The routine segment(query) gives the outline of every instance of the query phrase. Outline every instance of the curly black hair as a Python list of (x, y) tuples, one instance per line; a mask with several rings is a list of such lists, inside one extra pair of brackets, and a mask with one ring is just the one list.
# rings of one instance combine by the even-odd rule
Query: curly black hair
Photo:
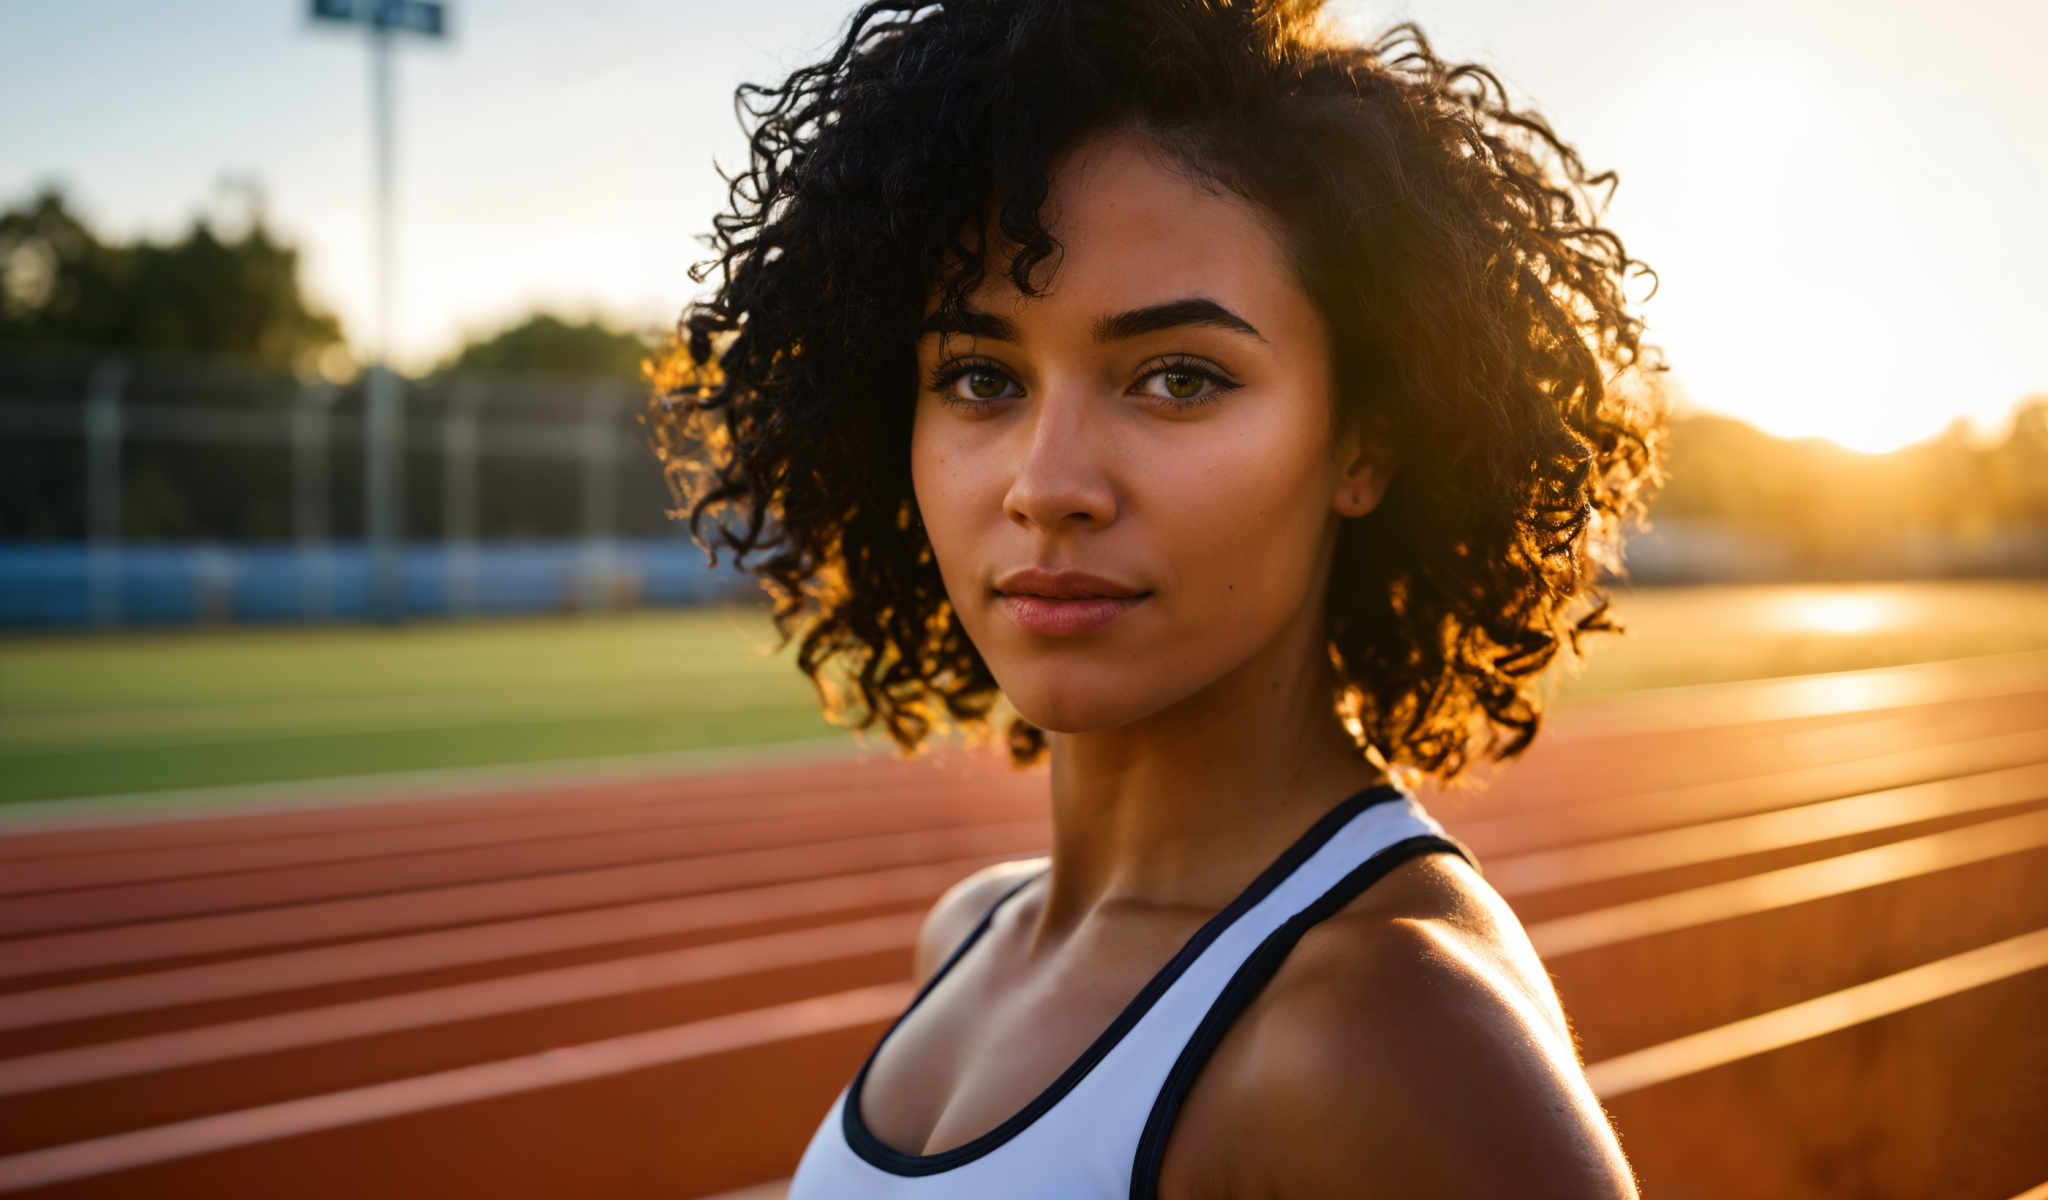
[[(1599, 220), (1615, 176), (1591, 173), (1539, 115), (1515, 108), (1486, 68), (1442, 62), (1412, 24), (1363, 45), (1333, 32), (1317, 0), (874, 0), (857, 10), (833, 54), (773, 87), (741, 84), (734, 101), (752, 151), (706, 241), (717, 256), (690, 268), (695, 283), (718, 271), (716, 294), (685, 309), (666, 355), (649, 366), (655, 393), (644, 421), (688, 528), (715, 568), (720, 545), (772, 595), (783, 646), (801, 631), (798, 659), (832, 719), (862, 730), (881, 720), (904, 753), (914, 755), (944, 711), (971, 733), (986, 735), (1000, 690), (951, 606), (913, 501), (909, 452), (917, 381), (914, 342), (930, 296), (954, 314), (993, 264), (1031, 296), (1031, 269), (1059, 248), (1039, 218), (1052, 159), (1085, 135), (1114, 125), (1145, 130), (1186, 164), (1277, 216), (1298, 279), (1329, 325), (1339, 420), (1362, 423), (1401, 466), (1379, 507), (1342, 525), (1325, 608), (1330, 655), (1343, 684), (1332, 701), (1364, 753), (1389, 766), (1450, 780), (1481, 756), (1503, 759), (1529, 746), (1542, 716), (1539, 673), (1584, 632), (1611, 628), (1601, 572), (1618, 572), (1622, 525), (1639, 521), (1660, 477), (1663, 413), (1652, 381), (1661, 364), (1625, 291), (1631, 277), (1655, 278)], [(1014, 716), (1006, 732), (1014, 763), (1039, 760), (1044, 732)], [(990, 264), (984, 225), (991, 211), (1011, 261)], [(825, 678), (835, 660), (850, 688)]]

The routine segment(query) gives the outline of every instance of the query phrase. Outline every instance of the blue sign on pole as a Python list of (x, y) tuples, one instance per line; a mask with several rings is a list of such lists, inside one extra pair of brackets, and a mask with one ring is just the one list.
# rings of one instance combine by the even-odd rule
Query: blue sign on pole
[(430, 0), (381, 0), (376, 7), (373, 24), (381, 28), (398, 29), (434, 37), (444, 36), (444, 5)]
[(314, 19), (366, 23), (379, 30), (398, 30), (433, 37), (445, 36), (445, 4), (431, 0), (311, 0), (311, 12)]

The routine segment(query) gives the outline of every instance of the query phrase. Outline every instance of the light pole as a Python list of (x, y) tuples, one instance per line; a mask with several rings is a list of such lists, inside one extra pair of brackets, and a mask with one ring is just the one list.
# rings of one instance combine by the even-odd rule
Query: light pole
[(375, 170), (376, 275), (377, 331), (375, 358), (366, 375), (365, 460), (366, 532), (370, 553), (370, 610), (377, 621), (395, 624), (403, 616), (399, 557), (403, 453), (403, 395), (391, 365), (394, 262), (392, 216), (395, 168), (394, 153), (391, 40), (401, 32), (436, 38), (446, 37), (445, 4), (428, 0), (312, 0), (312, 18), (368, 26), (370, 41)]

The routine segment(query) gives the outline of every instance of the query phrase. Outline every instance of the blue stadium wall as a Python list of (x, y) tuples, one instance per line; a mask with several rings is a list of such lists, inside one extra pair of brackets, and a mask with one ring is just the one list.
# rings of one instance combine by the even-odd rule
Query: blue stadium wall
[[(291, 544), (143, 545), (96, 551), (80, 543), (0, 545), (0, 628), (56, 628), (105, 624), (152, 626), (229, 622), (282, 622), (368, 619), (370, 554), (360, 543), (307, 551)], [(435, 542), (404, 546), (400, 564), (403, 614), (420, 617), (527, 613), (693, 604), (760, 595), (757, 587), (730, 570), (730, 555), (721, 553), (718, 570), (707, 568), (703, 551), (687, 541), (489, 542), (466, 551)]]

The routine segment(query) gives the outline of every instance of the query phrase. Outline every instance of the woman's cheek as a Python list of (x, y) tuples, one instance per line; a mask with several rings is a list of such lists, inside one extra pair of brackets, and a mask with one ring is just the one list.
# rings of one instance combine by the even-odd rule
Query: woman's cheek
[(1286, 607), (1286, 594), (1299, 588), (1294, 576), (1309, 571), (1321, 525), (1321, 509), (1317, 500), (1318, 458), (1297, 429), (1262, 424), (1239, 430), (1214, 452), (1181, 456), (1177, 470), (1190, 472), (1190, 479), (1161, 510), (1173, 513), (1174, 538), (1191, 582), (1196, 583), (1207, 604), (1247, 620), (1266, 620), (1279, 615), (1263, 611), (1274, 604)]

